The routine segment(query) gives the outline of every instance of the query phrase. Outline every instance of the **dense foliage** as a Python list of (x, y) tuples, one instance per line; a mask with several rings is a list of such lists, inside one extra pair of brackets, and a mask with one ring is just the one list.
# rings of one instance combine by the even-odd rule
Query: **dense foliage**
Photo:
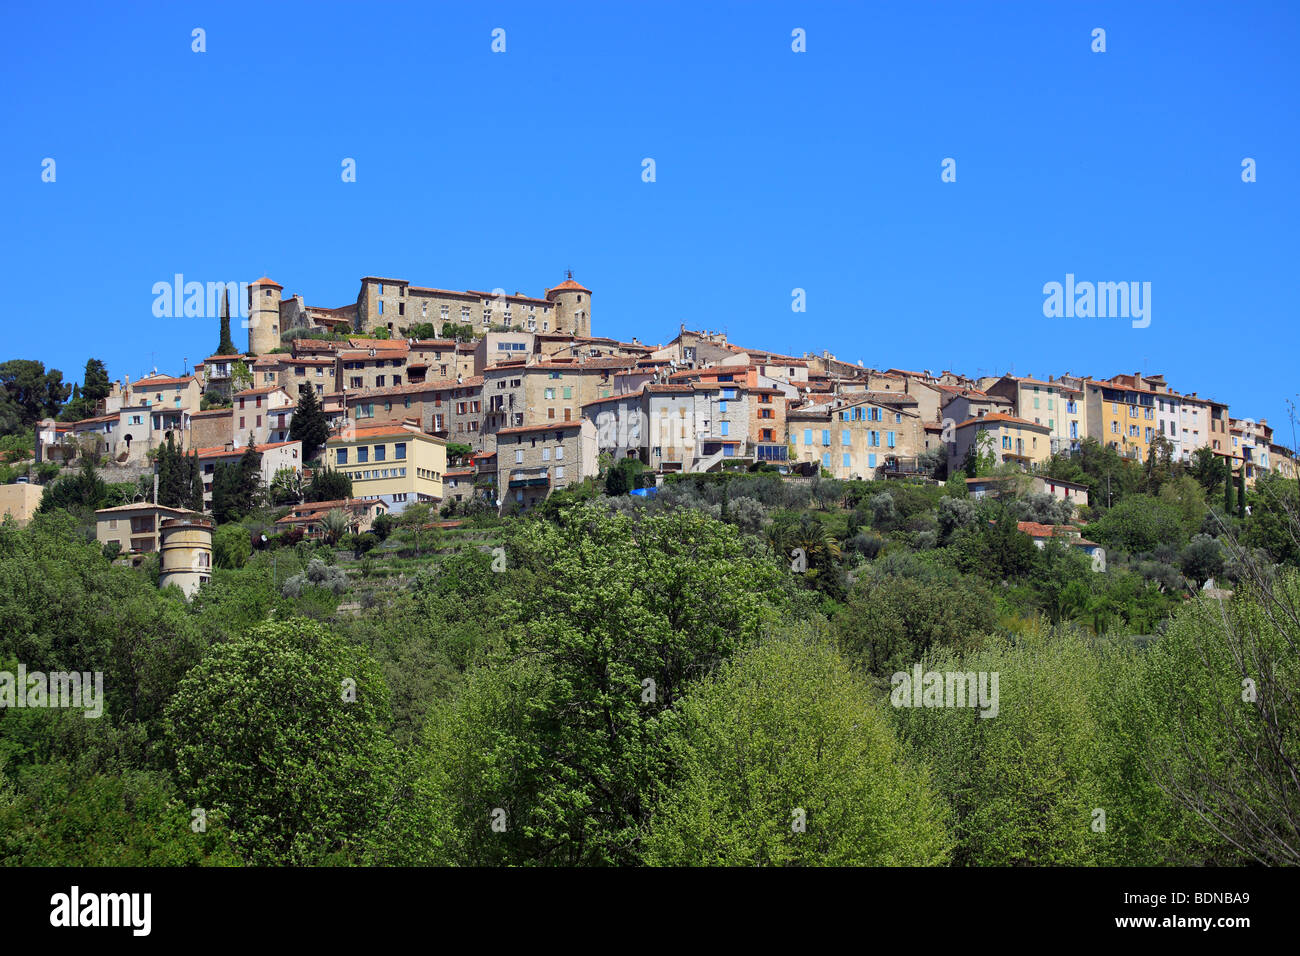
[[(629, 495), (631, 465), (553, 497), (530, 514), (504, 519), (478, 510), (448, 529), (422, 504), (356, 535), (342, 512), (322, 520), (317, 541), (278, 530), (252, 454), (223, 474), (213, 576), (190, 601), (156, 586), (157, 557), (113, 563), (94, 542), (90, 510), (123, 495), (88, 464), (48, 485), (41, 511), (28, 527), (0, 524), (0, 670), (102, 672), (103, 717), (72, 710), (0, 708), (0, 862), (29, 865), (428, 864), (491, 865), (1112, 865), (1296, 863), (1300, 802), (1288, 772), (1299, 757), (1297, 483), (1267, 476), (1246, 492), (1246, 517), (1218, 507), (1231, 480), (1208, 463), (1125, 463), (1093, 449), (1053, 464), (1100, 490), (1085, 512), (1013, 483), (998, 497), (969, 498), (961, 475), (944, 485), (786, 478), (772, 473), (685, 475), (646, 497)], [(910, 674), (997, 676), (995, 700), (905, 707), (895, 685)], [(1077, 529), (1108, 548), (1104, 572), (1064, 537), (1037, 548), (1016, 522)], [(180, 501), (192, 478), (184, 455), (160, 452), (160, 493)], [(305, 489), (281, 487), (273, 501), (292, 501)]]

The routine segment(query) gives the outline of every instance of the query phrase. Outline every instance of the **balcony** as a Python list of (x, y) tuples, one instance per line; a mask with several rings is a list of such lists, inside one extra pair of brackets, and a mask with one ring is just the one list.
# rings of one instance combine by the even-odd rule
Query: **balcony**
[(512, 469), (510, 473), (508, 487), (513, 489), (517, 488), (549, 486), (550, 482), (549, 468), (533, 468), (531, 469)]
[(919, 464), (917, 458), (911, 457), (887, 456), (880, 470), (882, 475), (886, 477), (904, 477), (919, 476), (926, 477), (930, 476), (930, 471)]

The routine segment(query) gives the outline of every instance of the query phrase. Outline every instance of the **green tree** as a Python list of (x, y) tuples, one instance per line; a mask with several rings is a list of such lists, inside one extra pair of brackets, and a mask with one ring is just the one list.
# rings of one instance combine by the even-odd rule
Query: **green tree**
[(242, 525), (234, 523), (222, 525), (216, 529), (213, 539), (214, 562), (218, 568), (235, 569), (243, 567), (252, 552), (250, 531)]
[(427, 503), (418, 502), (408, 504), (397, 518), (397, 523), (410, 538), (413, 542), (416, 553), (420, 554), (420, 544), (421, 536), (429, 533), (426, 529), (433, 519), (433, 507)]
[[(727, 526), (692, 510), (634, 518), (590, 507), (568, 509), (556, 522), (522, 522), (511, 527), (504, 574), (518, 581), (497, 625), (507, 640), (486, 666), (471, 671), (463, 694), (430, 715), (426, 747), (405, 786), (412, 798), (383, 836), (381, 858), (389, 862), (456, 862), (468, 864), (591, 864), (636, 862), (640, 835), (651, 810), (651, 790), (664, 771), (657, 718), (680, 698), (687, 683), (701, 677), (776, 622), (793, 597), (788, 575), (774, 567), (766, 551)], [(505, 832), (491, 830), (493, 807), (505, 812)]]
[(302, 442), (302, 453), (304, 462), (314, 461), (330, 437), (329, 427), (323, 411), (317, 399), (314, 389), (309, 383), (300, 387), (297, 406), (290, 424), (289, 436), (291, 440)]
[(30, 428), (43, 419), (56, 417), (71, 392), (71, 386), (63, 383), (61, 370), (52, 369), (47, 372), (42, 362), (33, 360), (10, 360), (0, 364), (0, 434), (9, 434)]
[(680, 707), (663, 715), (668, 759), (672, 768), (650, 820), (644, 849), (647, 862), (664, 865), (908, 866), (944, 864), (950, 849), (943, 801), (935, 794), (924, 771), (910, 762), (870, 692), (830, 647), (797, 636), (765, 643), (724, 664), (717, 674), (690, 688)]
[(1155, 855), (1167, 862), (1200, 865), (1255, 863), (1290, 866), (1300, 862), (1300, 792), (1295, 788), (1293, 770), (1300, 758), (1300, 710), (1293, 689), (1300, 684), (1300, 627), (1300, 576), (1289, 570), (1272, 581), (1240, 585), (1230, 603), (1202, 597), (1179, 608), (1160, 640), (1147, 649), (1133, 673), (1126, 727), (1132, 735), (1137, 766), (1130, 775), (1137, 793), (1159, 812), (1146, 812), (1142, 827)]
[(45, 486), (38, 510), (47, 513), (56, 509), (92, 512), (97, 509), (105, 506), (109, 491), (90, 459), (83, 459), (80, 471), (76, 474), (62, 477)]
[(219, 810), (230, 826), (231, 842), (250, 863), (298, 865), (345, 860), (374, 824), (388, 792), (391, 745), (383, 729), (389, 719), (388, 688), (370, 657), (311, 621), (295, 619), (259, 624), (232, 641), (217, 646), (184, 678), (166, 715), (167, 736), (174, 750), (177, 782), (193, 805)]
[(336, 471), (327, 465), (313, 470), (312, 479), (306, 491), (306, 501), (311, 502), (345, 500), (352, 497), (352, 477), (344, 472)]
[(322, 519), (322, 528), (325, 539), (330, 545), (337, 545), (346, 533), (347, 534), (350, 523), (349, 515), (341, 509), (334, 508), (329, 510)]
[[(932, 768), (934, 785), (952, 808), (957, 845), (953, 862), (959, 865), (1091, 865), (1106, 859), (1106, 834), (1092, 830), (1094, 808), (1107, 808), (1102, 781), (1095, 700), (1104, 693), (1099, 662), (1085, 641), (1072, 631), (1027, 631), (1010, 640), (994, 637), (981, 649), (964, 655), (947, 649), (936, 650), (921, 661), (921, 672), (940, 675), (935, 706), (915, 706), (915, 696), (900, 674), (894, 678), (891, 699), (902, 739)], [(962, 705), (953, 680), (953, 697), (947, 698), (948, 674), (973, 676), (995, 702), (995, 710), (981, 697), (980, 706)]]
[(1207, 580), (1220, 574), (1224, 567), (1224, 558), (1223, 551), (1217, 539), (1207, 534), (1196, 534), (1180, 555), (1179, 564), (1183, 573), (1200, 585), (1204, 584)]
[(959, 577), (945, 579), (937, 575), (929, 580), (880, 572), (865, 574), (850, 591), (835, 621), (841, 648), (848, 658), (874, 675), (885, 676), (911, 665), (934, 646), (966, 648), (978, 646), (984, 636), (994, 630), (996, 623), (992, 594), (975, 579)]
[(231, 329), (229, 295), (228, 290), (223, 290), (223, 297), (220, 315), (220, 331), (218, 348), (214, 354), (225, 356), (237, 355), (237, 350), (231, 337)]
[(1132, 554), (1149, 553), (1164, 545), (1179, 551), (1187, 542), (1189, 533), (1179, 508), (1160, 499), (1146, 495), (1130, 495), (1110, 509), (1101, 519), (1083, 528), (1083, 535), (1112, 549), (1119, 549)]
[(290, 505), (302, 503), (305, 489), (303, 485), (301, 472), (291, 467), (282, 467), (276, 472), (270, 487), (270, 495), (272, 503), (277, 506)]
[(1219, 486), (1227, 477), (1229, 469), (1223, 457), (1214, 453), (1212, 449), (1207, 446), (1197, 449), (1192, 458), (1189, 469), (1189, 473), (1202, 487), (1207, 497), (1215, 492)]
[(1266, 549), (1275, 561), (1300, 568), (1300, 537), (1295, 530), (1300, 523), (1300, 495), (1297, 491), (1296, 482), (1274, 473), (1261, 476), (1257, 482), (1252, 510), (1243, 535), (1243, 543), (1248, 546)]
[(0, 783), (0, 866), (68, 867), (236, 865), (240, 862), (227, 842), (216, 814), (205, 833), (192, 832), (190, 810), (181, 804), (167, 773), (134, 769), (116, 773), (93, 772), (65, 761), (25, 766), (12, 799), (5, 800)]

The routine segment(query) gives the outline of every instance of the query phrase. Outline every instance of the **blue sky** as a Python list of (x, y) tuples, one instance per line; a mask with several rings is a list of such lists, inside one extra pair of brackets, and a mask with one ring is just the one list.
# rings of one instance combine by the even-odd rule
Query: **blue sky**
[[(1300, 56), (1300, 5), (1291, 3), (918, 3), (383, 3), (57, 4), (10, 7), (0, 39), (0, 191), (5, 217), (0, 256), (7, 297), (2, 358), (38, 358), (78, 380), (87, 356), (103, 357), (113, 377), (191, 365), (216, 347), (216, 321), (153, 317), (151, 286), (178, 273), (202, 281), (250, 280), (266, 273), (314, 306), (353, 302), (362, 274), (399, 277), (420, 285), (542, 293), (569, 269), (593, 291), (593, 333), (666, 343), (680, 326), (727, 329), (733, 341), (796, 353), (821, 349), (878, 367), (953, 368), (971, 374), (1164, 373), (1173, 387), (1229, 401), (1236, 417), (1268, 418), (1290, 444), (1285, 401), (1295, 395)], [(1120, 318), (1044, 318), (1042, 286), (1069, 273), (1081, 280), (1151, 282), (1152, 324), (1143, 330)], [(1241, 182), (1242, 158), (1257, 160), (1258, 182)], [(357, 160), (357, 182), (341, 182), (343, 158)], [(806, 30), (807, 53), (791, 52), (792, 29)], [(807, 312), (791, 312), (792, 289), (806, 289)], [(945, 157), (957, 160), (957, 182), (940, 182)], [(207, 53), (191, 52), (193, 28), (206, 30)], [(41, 182), (43, 158), (56, 159), (57, 182)], [(506, 53), (491, 52), (493, 28), (506, 30)], [(1106, 29), (1106, 53), (1091, 52), (1095, 27)], [(643, 158), (655, 159), (657, 182), (642, 182)]]

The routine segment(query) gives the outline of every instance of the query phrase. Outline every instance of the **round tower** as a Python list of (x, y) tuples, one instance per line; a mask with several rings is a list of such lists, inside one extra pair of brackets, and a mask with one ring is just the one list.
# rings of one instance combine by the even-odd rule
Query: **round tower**
[(260, 355), (266, 354), (280, 347), (280, 305), (283, 287), (268, 277), (264, 277), (250, 284), (247, 324), (248, 332), (248, 351)]
[(581, 336), (591, 336), (590, 290), (575, 281), (570, 270), (565, 281), (555, 287), (546, 291), (546, 298), (555, 305), (555, 331)]
[(197, 516), (164, 520), (160, 525), (160, 587), (178, 586), (188, 599), (210, 578), (213, 558), (212, 541), (214, 525), (211, 521)]

